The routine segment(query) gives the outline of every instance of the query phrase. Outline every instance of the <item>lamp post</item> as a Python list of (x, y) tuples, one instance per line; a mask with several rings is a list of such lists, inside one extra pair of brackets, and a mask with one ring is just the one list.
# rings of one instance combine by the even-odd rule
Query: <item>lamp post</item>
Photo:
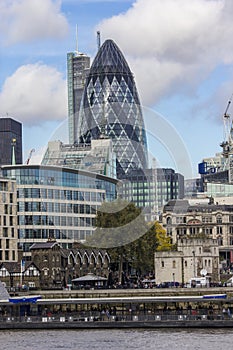
[(173, 279), (173, 287), (175, 287), (175, 273), (174, 272), (172, 273)]
[(192, 251), (193, 255), (193, 267), (194, 277), (196, 277), (196, 272), (195, 259), (195, 251), (194, 250)]

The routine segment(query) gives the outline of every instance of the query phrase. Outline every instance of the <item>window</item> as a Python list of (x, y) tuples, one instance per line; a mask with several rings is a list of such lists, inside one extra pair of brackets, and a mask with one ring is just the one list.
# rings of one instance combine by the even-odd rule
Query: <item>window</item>
[(221, 215), (217, 215), (216, 220), (217, 224), (222, 224), (222, 216)]
[(177, 261), (173, 260), (172, 265), (173, 268), (176, 268), (176, 262)]
[(164, 261), (161, 262), (161, 267), (164, 268)]
[(212, 216), (203, 216), (202, 218), (202, 222), (205, 223), (212, 223)]

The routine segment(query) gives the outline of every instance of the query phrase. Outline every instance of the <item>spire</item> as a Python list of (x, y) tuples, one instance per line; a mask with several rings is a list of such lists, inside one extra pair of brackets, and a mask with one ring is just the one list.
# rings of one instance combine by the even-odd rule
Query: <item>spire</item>
[(100, 31), (97, 31), (97, 50), (99, 51), (101, 44)]
[(11, 144), (12, 148), (12, 152), (11, 165), (16, 165), (15, 152), (16, 139), (14, 138), (13, 137)]
[(76, 44), (75, 51), (78, 55), (78, 26), (76, 23)]

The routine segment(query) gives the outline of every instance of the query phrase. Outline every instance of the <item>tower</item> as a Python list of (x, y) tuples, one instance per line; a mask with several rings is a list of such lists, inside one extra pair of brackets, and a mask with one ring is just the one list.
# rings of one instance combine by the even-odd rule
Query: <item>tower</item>
[(80, 104), (83, 92), (86, 76), (88, 71), (90, 67), (90, 57), (78, 51), (77, 38), (77, 32), (76, 35), (76, 48), (75, 52), (71, 52), (67, 54), (67, 72), (68, 94), (68, 109), (69, 131), (69, 143), (73, 144), (77, 141), (76, 137), (77, 133)]
[(12, 161), (16, 164), (22, 164), (22, 125), (21, 123), (10, 118), (0, 118), (0, 165), (11, 165)]
[(109, 137), (113, 140), (113, 149), (116, 154), (117, 160), (117, 175), (119, 179), (126, 174), (132, 169), (146, 169), (148, 160), (146, 136), (143, 117), (139, 98), (134, 80), (133, 75), (122, 53), (116, 44), (111, 40), (106, 40), (99, 50), (92, 64), (88, 75), (87, 76), (80, 108), (79, 124), (77, 129), (78, 135), (77, 139), (82, 143), (90, 143), (91, 139), (98, 139), (103, 132), (103, 120), (105, 120), (105, 135)]

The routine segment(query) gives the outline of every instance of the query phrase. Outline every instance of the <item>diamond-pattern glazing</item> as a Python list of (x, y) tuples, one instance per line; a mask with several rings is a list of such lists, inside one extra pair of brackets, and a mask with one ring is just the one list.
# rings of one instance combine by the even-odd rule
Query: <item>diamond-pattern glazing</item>
[(117, 156), (117, 171), (118, 177), (129, 172), (132, 169), (143, 168), (147, 168), (147, 144), (144, 123), (139, 98), (133, 76), (123, 55), (115, 43), (111, 40), (107, 40), (99, 50), (92, 64), (86, 83), (81, 104), (78, 132), (78, 140), (84, 143), (88, 143), (93, 139), (98, 139), (103, 131), (103, 125), (105, 134), (113, 139), (113, 149)]

